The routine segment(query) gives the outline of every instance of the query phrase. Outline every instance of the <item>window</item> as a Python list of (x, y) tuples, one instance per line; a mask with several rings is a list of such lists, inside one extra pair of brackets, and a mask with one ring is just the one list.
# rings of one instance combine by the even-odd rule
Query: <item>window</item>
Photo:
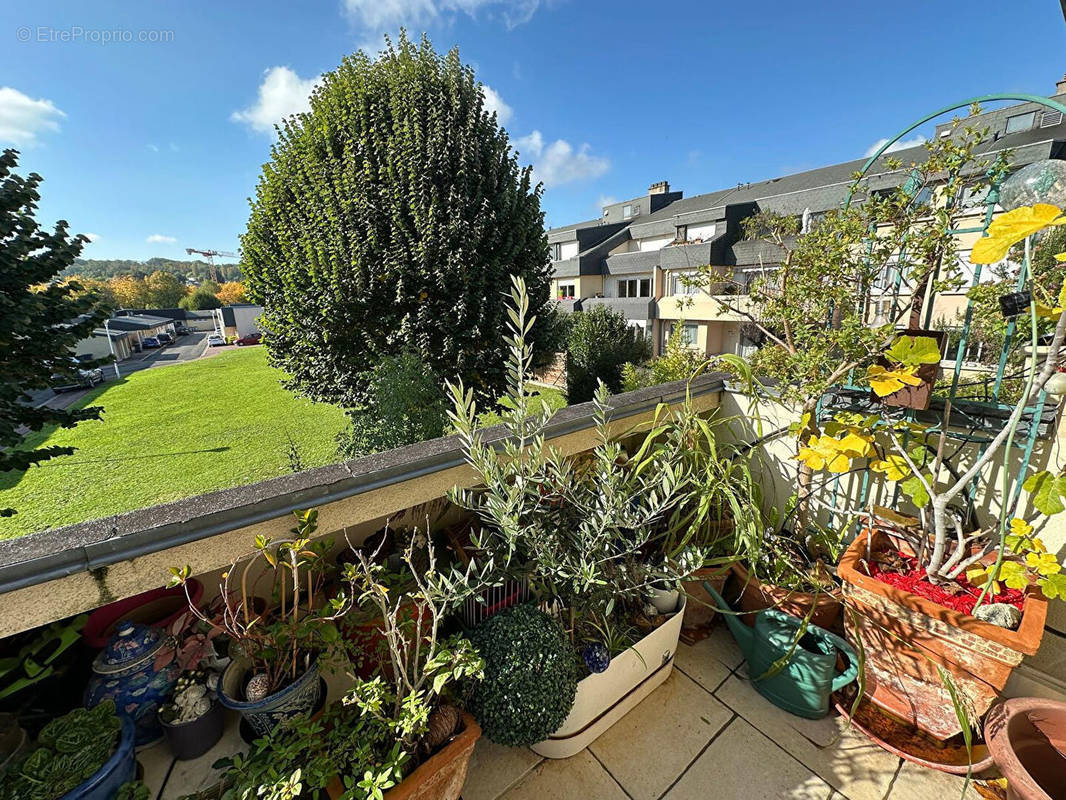
[(688, 225), (677, 225), (676, 230), (675, 241), (682, 242), (687, 241), (688, 237)]
[(558, 288), (558, 297), (565, 300), (574, 299), (576, 296), (576, 288), (575, 284), (560, 284)]
[(1034, 126), (1036, 119), (1036, 111), (1032, 111), (1027, 113), (1007, 117), (1006, 128), (1005, 132), (1008, 134), (1029, 130)]
[(552, 260), (556, 261), (561, 260), (561, 243), (556, 243), (552, 245)]
[(628, 219), (633, 216), (632, 211), (632, 205), (624, 205), (622, 211), (623, 219)]
[[(698, 341), (698, 325), (694, 323), (685, 323), (681, 329), (681, 341), (684, 346), (692, 348), (697, 347)], [(672, 323), (665, 331), (665, 339), (663, 345), (664, 350), (668, 340), (673, 334), (676, 328), (677, 323)]]
[(618, 281), (618, 296), (622, 298), (651, 297), (650, 286), (650, 279), (645, 278), (643, 279), (627, 279)]
[(738, 340), (736, 354), (744, 358), (750, 358), (760, 348), (757, 340), (744, 331), (741, 331)]
[(701, 291), (697, 273), (693, 272), (686, 273), (676, 273), (671, 276), (671, 295), (697, 295)]

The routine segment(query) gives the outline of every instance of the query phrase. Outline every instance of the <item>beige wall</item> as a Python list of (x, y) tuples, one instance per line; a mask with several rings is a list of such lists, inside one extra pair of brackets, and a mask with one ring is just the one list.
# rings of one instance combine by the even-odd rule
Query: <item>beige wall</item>
[(586, 275), (572, 278), (553, 278), (551, 282), (551, 295), (553, 299), (558, 298), (560, 285), (575, 285), (575, 299), (603, 294), (603, 276), (597, 275)]

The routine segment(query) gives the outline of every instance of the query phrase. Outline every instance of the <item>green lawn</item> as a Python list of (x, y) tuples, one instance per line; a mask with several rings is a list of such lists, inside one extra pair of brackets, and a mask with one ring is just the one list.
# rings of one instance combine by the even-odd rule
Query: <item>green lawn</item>
[(103, 420), (83, 422), (73, 429), (45, 430), (31, 437), (27, 446), (71, 445), (79, 449), (72, 455), (54, 459), (23, 473), (0, 476), (0, 508), (13, 507), (19, 512), (13, 517), (0, 519), (0, 538), (8, 538), (66, 524), (98, 518), (219, 489), (255, 482), (289, 473), (289, 436), (296, 443), (304, 468), (332, 463), (336, 448), (334, 438), (347, 422), (341, 410), (297, 397), (280, 386), (281, 373), (267, 365), (265, 347), (256, 347), (226, 352), (186, 364), (160, 367), (134, 373), (121, 382), (104, 384), (78, 403), (104, 407)]
[[(546, 387), (530, 387), (530, 393), (539, 397), (544, 400), (553, 412), (567, 406), (567, 399), (565, 394), (558, 389)], [(477, 416), (479, 426), (485, 427), (498, 424), (503, 421), (497, 410), (483, 412)]]

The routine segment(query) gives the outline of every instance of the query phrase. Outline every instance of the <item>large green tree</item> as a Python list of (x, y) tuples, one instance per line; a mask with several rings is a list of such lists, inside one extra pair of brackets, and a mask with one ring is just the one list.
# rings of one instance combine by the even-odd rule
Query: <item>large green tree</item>
[[(68, 410), (32, 406), (30, 392), (50, 386), (52, 374), (72, 375), (78, 368), (71, 360), (75, 345), (100, 325), (105, 314), (94, 293), (86, 292), (77, 281), (56, 280), (57, 276), (74, 262), (88, 238), (68, 235), (66, 221), (57, 222), (52, 233), (43, 230), (34, 218), (40, 196), (37, 190), (42, 178), (33, 172), (26, 179), (13, 172), (17, 165), (17, 151), (5, 150), (0, 156), (0, 473), (24, 469), (52, 458), (73, 452), (73, 448), (52, 446), (29, 449), (18, 448), (27, 434), (49, 425), (71, 427), (84, 420), (99, 418), (100, 408)], [(0, 516), (9, 516), (14, 510), (0, 508)]]
[[(512, 275), (524, 276), (534, 312), (544, 310), (549, 297), (549, 256), (540, 206), (540, 186), (533, 186), (530, 168), (520, 169), (506, 133), (486, 106), (482, 88), (455, 50), (439, 56), (425, 37), (417, 46), (403, 35), (375, 60), (360, 52), (348, 58), (314, 90), (310, 110), (281, 124), (270, 162), (264, 168), (241, 247), (250, 296), (266, 308), (260, 324), (267, 330), (271, 361), (291, 375), (291, 387), (313, 398), (352, 407), (366, 401), (371, 370), (384, 357), (413, 352), (443, 379), (460, 379), (478, 393), (496, 398), (505, 384), (507, 346), (500, 334), (507, 322), (506, 296)], [(546, 355), (550, 314), (541, 314), (529, 337), (541, 357)]]

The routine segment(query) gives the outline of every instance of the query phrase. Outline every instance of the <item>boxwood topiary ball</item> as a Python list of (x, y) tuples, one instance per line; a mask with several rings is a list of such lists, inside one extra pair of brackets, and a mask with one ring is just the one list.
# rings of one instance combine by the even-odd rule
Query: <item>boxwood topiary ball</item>
[(565, 632), (557, 622), (534, 606), (529, 604), (512, 607), (493, 616), (474, 629), (470, 638), (486, 663), (484, 680), (477, 685), (472, 699), (471, 710), (486, 736), (493, 741), (508, 746), (527, 746), (543, 740), (559, 728), (569, 714), (575, 699), (578, 672), (575, 652)]

